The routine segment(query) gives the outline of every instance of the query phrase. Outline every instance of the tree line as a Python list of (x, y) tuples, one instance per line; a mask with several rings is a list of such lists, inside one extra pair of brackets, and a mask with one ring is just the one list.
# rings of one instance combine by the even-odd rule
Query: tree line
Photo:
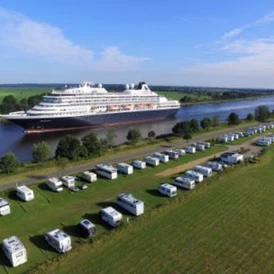
[[(57, 147), (55, 151), (54, 160), (58, 166), (63, 167), (69, 161), (74, 161), (84, 159), (94, 158), (102, 155), (115, 146), (115, 138), (117, 137), (114, 131), (112, 129), (108, 130), (105, 138), (99, 138), (95, 133), (91, 133), (81, 139), (79, 139), (71, 135), (67, 135), (60, 138)], [(210, 128), (219, 127), (221, 123), (219, 115), (216, 115), (211, 118), (205, 117), (199, 121), (196, 119), (186, 120), (175, 124), (172, 129), (173, 135), (180, 136), (187, 140), (192, 138), (192, 135), (201, 131), (208, 131)], [(43, 165), (51, 159), (51, 150), (48, 144), (44, 141), (33, 145), (32, 150), (33, 162)], [(7, 174), (15, 172), (20, 165), (22, 165), (13, 153), (9, 152), (0, 159), (0, 171)], [(260, 106), (255, 109), (254, 114), (251, 113), (247, 114), (246, 121), (252, 121), (254, 120), (264, 122), (274, 116), (274, 113), (269, 111), (268, 106)], [(135, 146), (143, 137), (138, 129), (130, 129), (127, 134), (128, 144)], [(228, 115), (226, 120), (228, 125), (238, 125), (241, 121), (238, 115), (234, 111)], [(155, 131), (150, 131), (147, 136), (147, 139), (151, 142), (156, 138), (161, 137), (156, 135)]]

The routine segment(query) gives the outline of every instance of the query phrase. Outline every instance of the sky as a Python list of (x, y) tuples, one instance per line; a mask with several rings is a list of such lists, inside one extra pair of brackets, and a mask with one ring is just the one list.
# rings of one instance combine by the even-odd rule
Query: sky
[(80, 0), (76, 1), (68, 0), (0, 0), (0, 84), (17, 83), (79, 83), (87, 80), (97, 83), (136, 83), (143, 80), (152, 85), (164, 85), (263, 88), (274, 88), (274, 0), (232, 0), (228, 1), (212, 0), (194, 0), (190, 1), (176, 0), (140, 0), (136, 1), (112, 0)]

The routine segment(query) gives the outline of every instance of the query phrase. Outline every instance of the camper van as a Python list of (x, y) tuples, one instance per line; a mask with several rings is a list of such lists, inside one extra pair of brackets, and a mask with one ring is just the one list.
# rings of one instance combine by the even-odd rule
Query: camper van
[(9, 202), (4, 199), (0, 197), (0, 215), (3, 216), (7, 215), (11, 213)]
[(159, 164), (159, 159), (154, 157), (148, 156), (144, 158), (144, 162), (146, 162), (146, 164), (153, 166), (158, 166)]
[(76, 177), (74, 176), (65, 176), (61, 177), (61, 178), (63, 182), (63, 186), (64, 184), (67, 188), (71, 188), (75, 187), (75, 183)]
[(205, 149), (205, 145), (200, 143), (196, 143), (194, 147), (195, 147), (197, 151), (204, 151)]
[(83, 179), (84, 179), (89, 182), (91, 183), (97, 181), (97, 174), (93, 172), (88, 171), (84, 171), (82, 175)]
[(256, 145), (261, 146), (268, 146), (272, 143), (272, 139), (271, 138), (261, 137), (263, 138), (259, 138), (256, 143)]
[(49, 245), (53, 247), (57, 252), (61, 253), (65, 253), (71, 250), (72, 249), (71, 244), (71, 239), (69, 235), (62, 231), (58, 229), (55, 229), (45, 234), (44, 236)]
[(227, 152), (225, 153), (223, 153), (220, 158), (221, 158), (221, 161), (227, 164), (236, 164), (240, 163), (244, 161), (244, 156), (242, 154)]
[(132, 163), (133, 167), (139, 169), (145, 169), (146, 167), (146, 162), (138, 160), (134, 160)]
[(123, 173), (128, 175), (133, 174), (133, 166), (130, 165), (125, 163), (118, 163), (117, 168), (119, 172)]
[(184, 188), (190, 190), (194, 189), (195, 187), (195, 181), (192, 179), (191, 179), (184, 177), (176, 177), (173, 184), (179, 187)]
[(188, 178), (195, 181), (197, 183), (199, 183), (203, 181), (203, 175), (200, 173), (190, 170), (189, 170), (185, 172), (184, 177)]
[(176, 152), (172, 150), (168, 150), (164, 151), (164, 154), (168, 155), (170, 159), (178, 159), (179, 158), (179, 154)]
[(185, 148), (186, 153), (188, 153), (192, 154), (196, 153), (196, 148), (192, 146), (189, 146)]
[(110, 225), (110, 226), (115, 227), (119, 226), (121, 224), (122, 218), (122, 214), (116, 210), (112, 207), (107, 207), (101, 210), (101, 215), (102, 219)]
[(138, 216), (144, 213), (144, 202), (136, 198), (131, 194), (126, 193), (122, 193), (117, 196), (116, 203), (118, 205), (132, 214), (136, 216)]
[(12, 237), (4, 239), (2, 245), (3, 252), (4, 252), (13, 267), (16, 267), (27, 262), (27, 253), (26, 249), (18, 237), (14, 236), (12, 236)]
[(223, 169), (222, 165), (219, 163), (215, 161), (208, 161), (206, 165), (206, 167), (208, 167), (212, 169), (214, 171), (222, 171)]
[(205, 177), (210, 177), (208, 176), (212, 175), (212, 170), (211, 168), (199, 165), (198, 165), (194, 167), (194, 171), (197, 172), (201, 174)]
[(205, 148), (210, 148), (211, 147), (211, 143), (209, 142), (204, 142), (200, 141), (196, 144), (199, 144), (204, 145)]
[(160, 162), (165, 163), (169, 161), (169, 156), (162, 153), (157, 152), (152, 155), (160, 160)]
[(64, 190), (63, 189), (62, 184), (63, 186), (62, 180), (61, 182), (58, 178), (54, 177), (51, 177), (53, 178), (49, 178), (47, 184), (48, 187), (52, 190), (56, 192), (60, 192)]
[(16, 195), (21, 199), (24, 201), (30, 201), (34, 199), (34, 194), (33, 190), (32, 190), (29, 188), (23, 185), (24, 186), (20, 186), (16, 187)]
[(183, 149), (175, 149), (174, 151), (180, 155), (178, 156), (182, 156), (186, 154), (186, 151)]
[(169, 197), (173, 197), (177, 195), (177, 187), (174, 186), (170, 184), (166, 183), (162, 184), (158, 187), (159, 194), (160, 192), (161, 194)]
[(97, 170), (96, 171), (97, 174), (105, 178), (113, 180), (113, 179), (117, 179), (118, 175), (117, 173), (117, 169), (112, 166), (109, 165), (99, 164), (97, 165), (96, 166)]
[(85, 237), (94, 237), (96, 234), (96, 227), (92, 222), (87, 219), (82, 219), (84, 220), (81, 220), (78, 226), (79, 228), (80, 233)]
[(223, 136), (218, 137), (218, 142), (221, 143), (227, 143), (228, 141), (228, 136), (225, 135)]

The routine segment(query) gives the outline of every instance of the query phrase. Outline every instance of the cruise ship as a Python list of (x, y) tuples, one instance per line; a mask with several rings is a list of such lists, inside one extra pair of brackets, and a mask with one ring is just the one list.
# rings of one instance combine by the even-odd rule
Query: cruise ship
[(26, 133), (35, 133), (49, 131), (54, 131), (80, 129), (105, 125), (135, 123), (162, 119), (173, 116), (181, 106), (177, 100), (168, 100), (165, 96), (160, 96), (151, 90), (145, 82), (141, 82), (137, 85), (131, 84), (127, 84), (123, 92), (109, 92), (104, 88), (102, 84), (93, 84), (90, 82), (85, 82), (75, 88), (65, 88), (62, 90), (53, 90), (49, 95), (45, 95), (40, 103), (29, 110), (13, 112), (1, 116), (7, 120), (16, 124), (22, 127)]

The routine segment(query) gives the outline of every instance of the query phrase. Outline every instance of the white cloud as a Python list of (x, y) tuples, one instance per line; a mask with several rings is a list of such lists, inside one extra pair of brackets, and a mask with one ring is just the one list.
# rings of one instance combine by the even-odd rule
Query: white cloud
[[(5, 10), (0, 7), (0, 44), (7, 49), (13, 48), (23, 56), (32, 56), (36, 60), (53, 61), (57, 66), (57, 62), (68, 65), (71, 65), (71, 69), (75, 69), (74, 65), (82, 69), (90, 70), (123, 70), (134, 69), (144, 61), (150, 60), (148, 58), (136, 57), (122, 53), (118, 47), (106, 47), (100, 54), (99, 58), (94, 58), (95, 54), (93, 50), (84, 47), (67, 38), (61, 29), (55, 26), (48, 24), (35, 21), (21, 14)], [(5, 52), (0, 53), (3, 56)]]
[(233, 38), (240, 35), (243, 31), (244, 31), (245, 27), (240, 27), (242, 28), (236, 28), (230, 31), (225, 33), (222, 38), (224, 39)]
[(106, 70), (110, 71), (115, 70), (115, 71), (131, 69), (136, 69), (140, 63), (150, 60), (150, 58), (136, 57), (128, 55), (123, 54), (119, 49), (119, 48), (115, 46), (111, 46), (104, 49), (101, 53), (100, 59), (95, 63), (95, 67), (98, 69), (102, 70)]
[(265, 15), (261, 18), (257, 20), (254, 24), (255, 25), (261, 25), (268, 24), (274, 21), (274, 12), (270, 12), (272, 13), (269, 13)]

